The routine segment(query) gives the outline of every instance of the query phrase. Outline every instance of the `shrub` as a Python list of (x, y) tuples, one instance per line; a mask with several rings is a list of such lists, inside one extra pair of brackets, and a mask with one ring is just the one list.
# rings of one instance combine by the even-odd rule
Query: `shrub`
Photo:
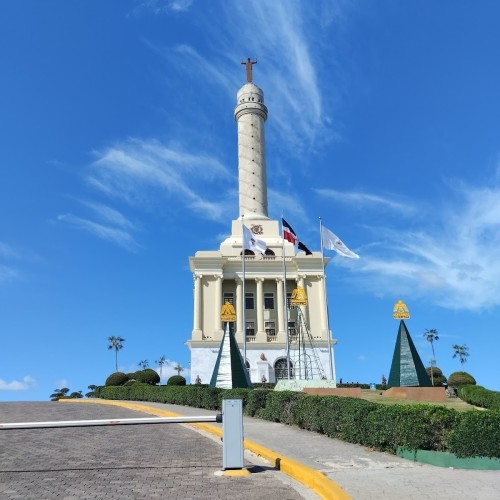
[(122, 372), (115, 372), (110, 375), (106, 380), (105, 385), (108, 386), (120, 386), (127, 382), (128, 378), (126, 374)]
[(174, 375), (169, 378), (167, 382), (167, 386), (185, 386), (186, 384), (186, 380), (183, 376), (179, 375)]
[[(433, 380), (434, 384), (432, 384), (436, 387), (440, 387), (443, 386), (447, 383), (447, 379), (446, 378), (438, 367), (428, 367), (427, 366), (426, 371), (430, 379)], [(432, 378), (431, 375), (431, 371), (432, 373)]]
[(453, 429), (449, 432), (447, 441), (450, 451), (461, 457), (483, 456), (486, 457), (500, 457), (500, 412), (495, 410), (485, 412), (475, 411), (466, 412), (461, 414), (461, 419)]
[(481, 386), (473, 385), (468, 385), (459, 387), (459, 397), (468, 403), (477, 406), (490, 409), (500, 409), (500, 392), (491, 391)]
[(471, 375), (466, 372), (461, 371), (459, 372), (453, 372), (448, 378), (448, 385), (452, 386), (457, 387), (468, 385), (476, 385), (476, 381)]
[(157, 385), (160, 381), (160, 377), (156, 371), (150, 368), (146, 368), (146, 369), (139, 371), (135, 373), (135, 380), (138, 382), (153, 385)]

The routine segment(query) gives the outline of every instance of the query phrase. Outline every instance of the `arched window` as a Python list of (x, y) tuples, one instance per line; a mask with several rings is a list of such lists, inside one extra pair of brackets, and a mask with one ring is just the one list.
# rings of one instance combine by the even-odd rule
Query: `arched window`
[[(288, 379), (287, 362), (286, 358), (280, 358), (275, 361), (274, 365), (275, 375), (276, 380)], [(294, 378), (294, 370), (291, 360), (289, 365), (290, 369), (290, 378)]]
[(265, 251), (265, 255), (272, 256), (276, 255), (275, 254), (274, 251), (268, 248)]
[[(247, 255), (252, 256), (256, 254), (251, 250), (247, 249), (245, 249), (245, 250), (245, 255)], [(240, 252), (240, 256), (241, 256), (243, 252)]]

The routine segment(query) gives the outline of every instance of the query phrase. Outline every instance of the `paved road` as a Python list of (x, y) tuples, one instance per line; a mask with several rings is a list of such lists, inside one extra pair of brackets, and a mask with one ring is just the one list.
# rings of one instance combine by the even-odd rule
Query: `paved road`
[[(405, 499), (454, 500), (461, 498), (484, 500), (500, 500), (500, 471), (463, 470), (438, 467), (409, 461), (389, 454), (373, 451), (358, 445), (348, 443), (292, 427), (259, 419), (244, 417), (244, 437), (324, 473), (355, 500), (394, 500)], [(151, 403), (142, 403), (186, 415), (211, 413), (203, 410), (180, 406)]]
[[(179, 424), (53, 429), (0, 430), (0, 499), (66, 499), (183, 499), (271, 499), (292, 500), (311, 497), (310, 493), (283, 479), (282, 474), (268, 468), (246, 464), (254, 473), (245, 477), (228, 477), (218, 474), (222, 466), (222, 444)], [(146, 417), (144, 413), (116, 407), (96, 405), (29, 402), (31, 403), (0, 403), (0, 422), (67, 420)]]

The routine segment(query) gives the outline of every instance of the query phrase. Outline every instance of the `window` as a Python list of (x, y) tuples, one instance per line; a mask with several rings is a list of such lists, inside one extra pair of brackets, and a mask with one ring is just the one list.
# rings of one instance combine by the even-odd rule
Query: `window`
[(265, 330), (267, 335), (270, 336), (276, 336), (275, 323), (274, 321), (268, 321), (266, 322), (265, 323)]
[(251, 321), (247, 321), (249, 322), (246, 322), (246, 336), (255, 336), (255, 322)]
[(296, 336), (296, 325), (295, 321), (289, 321), (288, 324), (288, 332), (289, 336), (294, 337)]
[[(275, 362), (274, 367), (276, 380), (285, 379), (289, 378), (288, 377), (287, 362), (285, 358), (280, 358)], [(290, 370), (290, 378), (294, 378), (294, 369), (292, 364), (290, 360), (289, 366)]]
[(225, 304), (227, 302), (234, 306), (234, 296), (232, 292), (226, 292), (224, 293), (223, 302)]
[(287, 305), (287, 309), (290, 309), (288, 310), (295, 308), (295, 307), (296, 306), (292, 305), (291, 300), (292, 293), (287, 293), (287, 300), (286, 298)]
[(264, 309), (269, 310), (274, 309), (274, 294), (272, 293), (264, 293)]
[(252, 293), (245, 293), (245, 308), (248, 309), (254, 309), (254, 294)]

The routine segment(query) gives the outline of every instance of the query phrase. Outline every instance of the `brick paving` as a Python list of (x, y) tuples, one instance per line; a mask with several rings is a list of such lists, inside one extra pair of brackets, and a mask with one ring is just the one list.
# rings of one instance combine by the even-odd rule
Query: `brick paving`
[[(255, 473), (245, 477), (229, 477), (215, 474), (222, 468), (222, 448), (220, 444), (190, 429), (178, 424), (146, 425), (48, 429), (0, 430), (0, 499), (48, 499), (151, 499), (158, 498), (180, 500), (212, 498), (237, 500), (278, 498), (289, 500), (305, 497), (280, 479), (281, 474), (269, 469), (245, 464)], [(144, 413), (116, 407), (48, 402), (0, 403), (0, 422), (15, 422), (145, 417)]]

